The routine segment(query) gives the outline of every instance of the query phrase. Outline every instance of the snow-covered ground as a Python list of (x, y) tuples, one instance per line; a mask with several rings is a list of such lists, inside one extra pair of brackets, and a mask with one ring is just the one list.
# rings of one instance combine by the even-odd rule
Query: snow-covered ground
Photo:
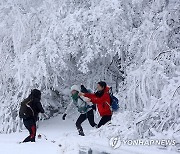
[(163, 154), (176, 154), (176, 152), (169, 151), (158, 149), (152, 146), (126, 146), (124, 145), (115, 150), (109, 146), (109, 139), (101, 137), (90, 134), (99, 131), (94, 128), (90, 127), (86, 121), (83, 126), (86, 136), (84, 137), (78, 136), (75, 126), (75, 118), (77, 117), (67, 119), (67, 120), (62, 122), (61, 115), (48, 120), (39, 123), (39, 128), (37, 134), (42, 134), (42, 139), (37, 139), (35, 143), (18, 144), (18, 142), (23, 140), (28, 134), (28, 133), (25, 129), (22, 133), (2, 134), (0, 136), (0, 154), (25, 154), (23, 153), (30, 154), (79, 154), (79, 150), (82, 149), (81, 151), (87, 151), (85, 150), (91, 148), (94, 154), (105, 152), (111, 154), (150, 154), (154, 153)]

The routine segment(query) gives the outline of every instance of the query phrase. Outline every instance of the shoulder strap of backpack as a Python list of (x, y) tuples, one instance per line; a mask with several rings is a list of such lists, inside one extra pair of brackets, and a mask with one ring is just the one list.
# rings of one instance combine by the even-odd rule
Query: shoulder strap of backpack
[(34, 114), (35, 116), (34, 111), (30, 105), (28, 104), (33, 101), (32, 99), (30, 100), (26, 103), (26, 105), (29, 109), (30, 108), (33, 114), (34, 117)]
[(86, 100), (85, 102), (79, 95), (79, 99), (85, 103), (87, 104)]
[(26, 102), (26, 106), (27, 105), (31, 102), (32, 102), (32, 100), (28, 100), (30, 101)]
[(110, 107), (112, 106), (109, 104), (107, 103), (109, 102), (104, 102)]
[(107, 103), (109, 102), (105, 102), (109, 107), (112, 112), (112, 106)]

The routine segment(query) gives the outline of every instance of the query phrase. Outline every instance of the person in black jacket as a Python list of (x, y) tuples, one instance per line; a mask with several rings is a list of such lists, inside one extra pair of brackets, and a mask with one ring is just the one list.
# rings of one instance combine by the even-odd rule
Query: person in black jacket
[(35, 142), (36, 132), (36, 123), (38, 119), (38, 114), (40, 113), (44, 113), (44, 110), (40, 101), (41, 99), (41, 92), (39, 90), (35, 89), (31, 91), (31, 93), (27, 99), (28, 100), (32, 101), (31, 104), (30, 108), (31, 108), (33, 112), (33, 116), (27, 118), (23, 118), (23, 122), (25, 126), (28, 130), (30, 135), (26, 138), (25, 138), (23, 142)]

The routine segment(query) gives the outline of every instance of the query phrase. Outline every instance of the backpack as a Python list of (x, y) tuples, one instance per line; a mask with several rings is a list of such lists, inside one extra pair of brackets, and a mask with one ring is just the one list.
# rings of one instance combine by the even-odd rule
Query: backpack
[(33, 100), (31, 99), (27, 99), (29, 98), (26, 99), (21, 102), (21, 104), (19, 113), (19, 117), (24, 119), (32, 117), (34, 117), (34, 112), (32, 108), (32, 104)]
[(118, 98), (117, 98), (113, 95), (112, 88), (111, 86), (110, 88), (110, 94), (109, 92), (110, 96), (110, 105), (107, 103), (109, 105), (112, 112), (117, 112), (118, 111), (120, 107), (119, 106), (119, 102)]
[(86, 113), (90, 107), (87, 103), (88, 102), (85, 102), (80, 96), (79, 98), (83, 103), (84, 105), (76, 107), (78, 108), (78, 112), (80, 112), (82, 114)]

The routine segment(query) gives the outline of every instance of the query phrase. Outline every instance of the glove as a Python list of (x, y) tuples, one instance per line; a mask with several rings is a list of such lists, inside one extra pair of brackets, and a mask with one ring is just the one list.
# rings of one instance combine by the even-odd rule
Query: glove
[(64, 121), (67, 114), (65, 113), (62, 118)]
[(83, 84), (82, 86), (81, 84), (81, 92), (84, 93), (88, 93), (88, 91)]
[(94, 103), (91, 107), (92, 109), (96, 111), (96, 105)]

